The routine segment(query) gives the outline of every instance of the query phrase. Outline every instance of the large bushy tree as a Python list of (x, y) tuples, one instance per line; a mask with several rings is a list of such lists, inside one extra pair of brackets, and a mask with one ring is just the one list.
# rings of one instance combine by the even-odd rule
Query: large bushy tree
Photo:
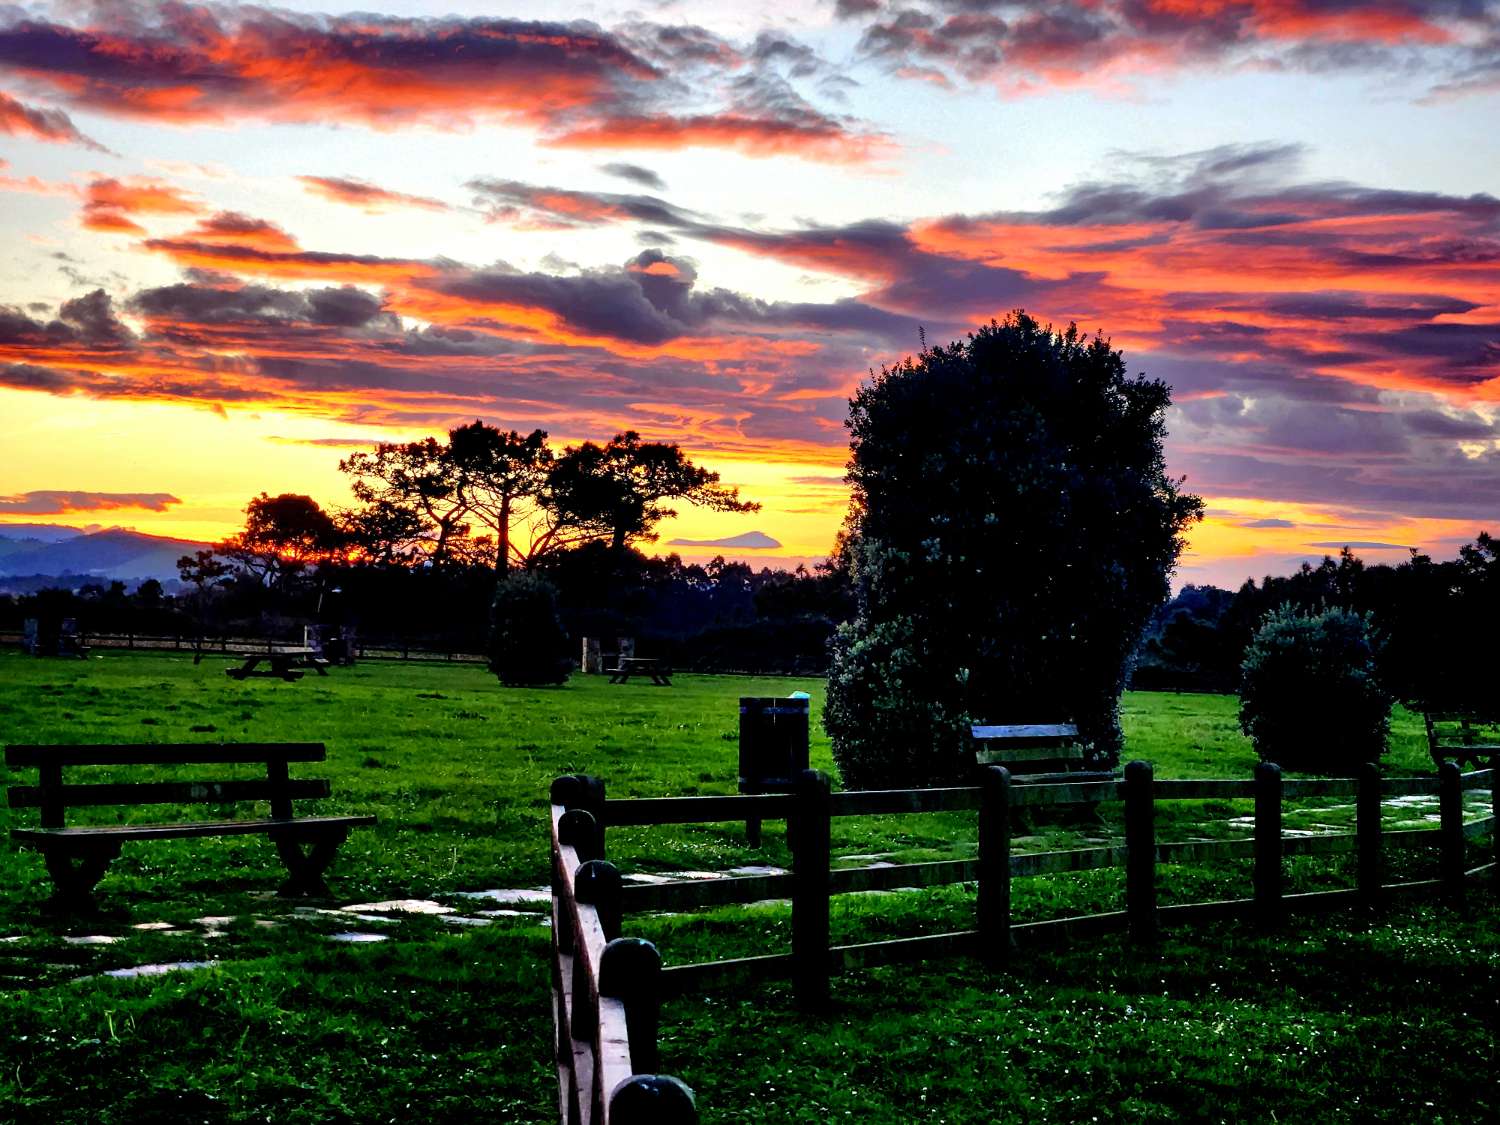
[(1115, 763), (1122, 743), (1117, 712), (1126, 663), (1154, 609), (1165, 599), (1186, 526), (1201, 515), (1202, 503), (1166, 473), (1162, 445), (1170, 389), (1163, 381), (1128, 376), (1123, 356), (1101, 338), (1054, 331), (1019, 311), (947, 347), (931, 348), (876, 376), (851, 399), (849, 480), (853, 495), (845, 552), (853, 576), (857, 613), (836, 637), (824, 719), (847, 786), (927, 785), (961, 778), (973, 767), (967, 727), (974, 722), (1075, 721), (1099, 762)]

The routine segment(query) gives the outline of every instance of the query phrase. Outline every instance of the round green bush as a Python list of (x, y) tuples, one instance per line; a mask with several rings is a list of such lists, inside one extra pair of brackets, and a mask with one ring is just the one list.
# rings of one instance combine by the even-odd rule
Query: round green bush
[(568, 637), (559, 617), (555, 587), (543, 579), (524, 572), (505, 577), (497, 584), (492, 610), (490, 668), (506, 686), (557, 684), (565, 682), (571, 673), (572, 662), (568, 654)]
[(1246, 651), (1242, 665), (1240, 724), (1262, 761), (1274, 761), (1286, 769), (1350, 776), (1361, 763), (1378, 761), (1387, 748), (1392, 698), (1376, 679), (1377, 640), (1370, 619), (1356, 611), (1333, 608), (1305, 614), (1287, 605), (1266, 615)]

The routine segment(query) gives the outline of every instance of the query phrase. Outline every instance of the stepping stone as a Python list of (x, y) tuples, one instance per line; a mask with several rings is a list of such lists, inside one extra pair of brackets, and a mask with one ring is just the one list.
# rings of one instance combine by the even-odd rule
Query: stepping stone
[(768, 865), (746, 865), (730, 869), (728, 874), (732, 876), (771, 876), (787, 874), (787, 870), (779, 867)]
[(485, 926), (493, 924), (493, 919), (488, 917), (474, 917), (454, 915), (441, 918), (443, 923), (456, 926)]
[(131, 928), (140, 931), (175, 931), (176, 927), (172, 923), (166, 922), (146, 922), (132, 925)]
[(352, 919), (374, 924), (389, 925), (397, 923), (400, 919), (391, 915), (354, 913), (350, 910), (309, 907), (295, 907), (294, 915), (305, 918), (317, 915), (337, 918), (344, 922)]
[(178, 962), (148, 964), (105, 971), (102, 976), (120, 979), (128, 979), (161, 975), (173, 972), (197, 970), (211, 967), (217, 962), (211, 961), (182, 961)]
[(236, 920), (236, 916), (205, 916), (193, 919), (194, 924), (212, 929), (220, 928), (229, 924)]
[(84, 946), (107, 945), (113, 944), (121, 940), (119, 936), (107, 935), (83, 935), (79, 936), (65, 935), (62, 940), (67, 944)]
[(861, 862), (881, 860), (885, 859), (894, 853), (869, 853), (865, 854), (860, 854), (846, 855), (834, 857), (836, 860), (846, 862)]
[(622, 876), (624, 882), (642, 885), (657, 885), (672, 882), (670, 877), (646, 873), (633, 873)]
[(480, 898), (504, 904), (541, 903), (551, 903), (551, 891), (547, 888), (536, 888), (534, 889), (499, 889), (479, 891), (466, 891), (454, 892), (455, 897), (472, 898)]
[(389, 936), (384, 934), (357, 932), (342, 932), (328, 935), (328, 940), (336, 942), (358, 944), (383, 942), (389, 940)]
[(535, 913), (507, 909), (482, 910), (478, 913), (485, 918), (516, 917), (519, 918), (532, 918), (536, 917)]
[(401, 899), (370, 903), (353, 904), (340, 908), (339, 912), (345, 915), (370, 914), (393, 914), (442, 915), (454, 913), (454, 909), (431, 900), (407, 899)]

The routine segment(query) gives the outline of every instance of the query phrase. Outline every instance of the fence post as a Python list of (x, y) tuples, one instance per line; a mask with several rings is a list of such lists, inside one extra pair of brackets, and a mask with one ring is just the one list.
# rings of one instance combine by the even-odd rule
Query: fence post
[(1492, 887), (1500, 894), (1500, 754), (1494, 754), (1489, 758), (1491, 803), (1491, 812), (1494, 822), (1491, 828), (1493, 859), (1497, 866), (1492, 875)]
[(1446, 760), (1439, 767), (1440, 857), (1440, 876), (1445, 897), (1455, 906), (1461, 906), (1464, 899), (1464, 865), (1463, 804), (1461, 770), (1456, 761)]
[(1280, 923), (1283, 909), (1282, 772), (1278, 764), (1267, 761), (1256, 765), (1254, 778), (1255, 792), (1254, 862), (1254, 911), (1256, 920), (1261, 926), (1270, 927)]
[(830, 925), (829, 914), (831, 850), (830, 779), (816, 770), (805, 770), (796, 777), (792, 813), (795, 830), (792, 842), (794, 882), (792, 900), (792, 939), (794, 963), (794, 988), (798, 1004), (807, 1010), (825, 1010), (830, 1003), (829, 964)]
[(595, 859), (581, 863), (575, 874), (575, 894), (578, 902), (594, 906), (597, 912), (606, 938), (612, 940), (619, 937), (622, 911), (621, 898), (621, 877), (617, 868), (607, 860)]
[(661, 957), (653, 943), (639, 938), (613, 938), (604, 949), (600, 964), (599, 988), (601, 995), (619, 999), (625, 1008), (630, 1051), (631, 1068), (634, 1073), (654, 1073), (659, 1067), (658, 1038), (661, 997), (660, 990)]
[(1153, 767), (1149, 762), (1134, 760), (1127, 764), (1123, 772), (1124, 779), (1126, 862), (1126, 906), (1130, 939), (1138, 944), (1153, 941), (1157, 935), (1157, 912), (1156, 908)]
[(589, 860), (604, 859), (602, 832), (592, 813), (582, 808), (572, 808), (565, 812), (559, 821), (559, 838), (561, 843), (573, 847), (579, 856), (580, 864)]
[(1364, 763), (1359, 768), (1357, 775), (1356, 822), (1358, 881), (1360, 896), (1365, 906), (1372, 909), (1381, 905), (1383, 881), (1381, 847), (1382, 824), (1381, 777), (1378, 766), (1374, 763)]
[(1004, 969), (1009, 962), (1012, 939), (1010, 927), (1010, 855), (1011, 851), (1010, 804), (1011, 777), (1004, 766), (991, 765), (983, 768), (981, 775), (981, 802), (979, 814), (979, 876), (977, 910), (981, 957), (991, 968)]
[(612, 1125), (698, 1125), (695, 1095), (691, 1089), (675, 1077), (650, 1074), (636, 1074), (624, 1082), (610, 1095), (609, 1118)]

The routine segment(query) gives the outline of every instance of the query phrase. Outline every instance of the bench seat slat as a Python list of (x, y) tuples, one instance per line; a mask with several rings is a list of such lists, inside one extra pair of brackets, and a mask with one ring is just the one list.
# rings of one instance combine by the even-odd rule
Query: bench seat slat
[(161, 744), (38, 745), (10, 745), (5, 748), (5, 762), (9, 768), (32, 767), (50, 763), (64, 766), (93, 765), (264, 763), (273, 760), (296, 762), (322, 762), (327, 757), (324, 743), (244, 743), (222, 744), (205, 743)]
[[(64, 807), (152, 804), (196, 804), (247, 801), (269, 801), (273, 795), (273, 784), (264, 778), (256, 779), (214, 781), (177, 781), (62, 784), (56, 790)], [(330, 782), (326, 779), (294, 779), (285, 784), (288, 794), (293, 799), (318, 799), (330, 796)], [(11, 808), (42, 807), (45, 790), (39, 786), (18, 786), (7, 789)]]
[(1039, 737), (1062, 738), (1078, 738), (1078, 731), (1075, 724), (1008, 724), (1002, 725), (976, 724), (971, 727), (974, 738), (1032, 738)]
[(135, 840), (224, 836), (265, 833), (271, 835), (313, 836), (343, 828), (373, 824), (376, 817), (365, 815), (348, 816), (298, 817), (286, 821), (270, 818), (254, 820), (197, 822), (152, 825), (140, 824), (85, 826), (58, 828), (12, 828), (12, 839), (40, 843), (63, 840), (82, 841), (92, 839)]

